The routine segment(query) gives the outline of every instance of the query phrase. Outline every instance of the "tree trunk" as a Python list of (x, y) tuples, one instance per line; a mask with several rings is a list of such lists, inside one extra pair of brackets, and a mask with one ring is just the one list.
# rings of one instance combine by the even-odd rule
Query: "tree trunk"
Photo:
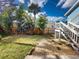
[(0, 34), (0, 40), (1, 42), (2, 37)]

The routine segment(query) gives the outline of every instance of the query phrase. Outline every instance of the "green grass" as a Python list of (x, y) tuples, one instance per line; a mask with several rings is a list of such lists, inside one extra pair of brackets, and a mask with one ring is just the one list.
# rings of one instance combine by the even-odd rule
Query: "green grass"
[(32, 48), (33, 47), (35, 46), (38, 41), (44, 38), (43, 36), (35, 35), (31, 36), (9, 36), (2, 39), (2, 41), (0, 41), (0, 59), (24, 59), (24, 58), (27, 54)]
[(38, 41), (46, 37), (38, 35), (34, 35), (29, 37), (28, 35), (27, 38), (25, 37), (22, 38), (22, 37), (15, 39), (17, 40), (13, 42), (18, 43), (29, 44), (36, 45)]
[(11, 44), (4, 44), (0, 45), (0, 59), (24, 59), (24, 55), (25, 57), (28, 52), (32, 47), (33, 46), (27, 46), (23, 45), (13, 44), (9, 43)]

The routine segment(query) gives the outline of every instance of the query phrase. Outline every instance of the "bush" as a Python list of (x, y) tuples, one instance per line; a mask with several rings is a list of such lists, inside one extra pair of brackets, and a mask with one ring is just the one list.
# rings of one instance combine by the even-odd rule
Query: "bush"
[(8, 30), (10, 25), (9, 24), (9, 15), (7, 11), (5, 10), (0, 16), (0, 24), (2, 28), (6, 31)]
[(41, 31), (39, 32), (44, 32), (44, 30), (46, 27), (47, 21), (46, 17), (42, 16), (41, 15), (37, 23), (38, 27)]

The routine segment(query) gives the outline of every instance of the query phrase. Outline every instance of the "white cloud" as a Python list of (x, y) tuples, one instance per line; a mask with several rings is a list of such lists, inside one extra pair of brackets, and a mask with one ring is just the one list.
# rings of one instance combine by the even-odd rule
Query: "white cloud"
[(62, 8), (68, 8), (72, 6), (77, 0), (60, 0), (58, 4), (57, 5), (57, 6), (62, 5)]
[(46, 12), (38, 12), (40, 13), (36, 14), (36, 18), (39, 18), (40, 15), (46, 15)]
[(52, 22), (64, 20), (64, 17), (60, 17), (52, 16), (54, 17), (48, 16), (47, 18), (49, 22)]
[(39, 7), (44, 7), (44, 6), (47, 2), (47, 0), (30, 0), (30, 1), (29, 5), (33, 3), (36, 4), (38, 4)]
[(36, 15), (46, 15), (46, 12), (40, 12)]
[(64, 3), (66, 0), (60, 0), (57, 5), (58, 6)]
[(62, 8), (72, 7), (71, 6), (78, 0), (65, 0), (67, 1), (63, 4)]
[(24, 3), (24, 0), (19, 0), (20, 3)]

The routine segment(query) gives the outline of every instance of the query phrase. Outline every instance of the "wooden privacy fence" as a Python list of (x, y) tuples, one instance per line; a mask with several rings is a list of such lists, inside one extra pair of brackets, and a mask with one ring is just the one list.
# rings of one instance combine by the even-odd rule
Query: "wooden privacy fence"
[(30, 30), (30, 29), (25, 31), (25, 32), (20, 31), (19, 33), (16, 28), (12, 28), (12, 33), (15, 34), (34, 34), (32, 33), (37, 34), (42, 34), (40, 33), (49, 34), (53, 34), (55, 29), (56, 28), (45, 28), (43, 33), (42, 31), (41, 33), (41, 30), (37, 28), (33, 29), (35, 30)]
[[(30, 28), (29, 29), (25, 29), (25, 31), (23, 31), (23, 29), (21, 29), (19, 30), (19, 27), (18, 26), (17, 23), (14, 23), (11, 29), (12, 29), (12, 32), (13, 34), (18, 34), (19, 33), (19, 34), (41, 34), (41, 33), (44, 33), (44, 34), (51, 34), (54, 33), (55, 27), (54, 26), (55, 26), (55, 23), (50, 23), (48, 24), (48, 27), (45, 28), (43, 32), (42, 31), (40, 28), (34, 28), (34, 29), (30, 29)], [(19, 31), (18, 30), (19, 30)]]
[(53, 34), (55, 29), (56, 28), (46, 28), (44, 31), (45, 34)]

